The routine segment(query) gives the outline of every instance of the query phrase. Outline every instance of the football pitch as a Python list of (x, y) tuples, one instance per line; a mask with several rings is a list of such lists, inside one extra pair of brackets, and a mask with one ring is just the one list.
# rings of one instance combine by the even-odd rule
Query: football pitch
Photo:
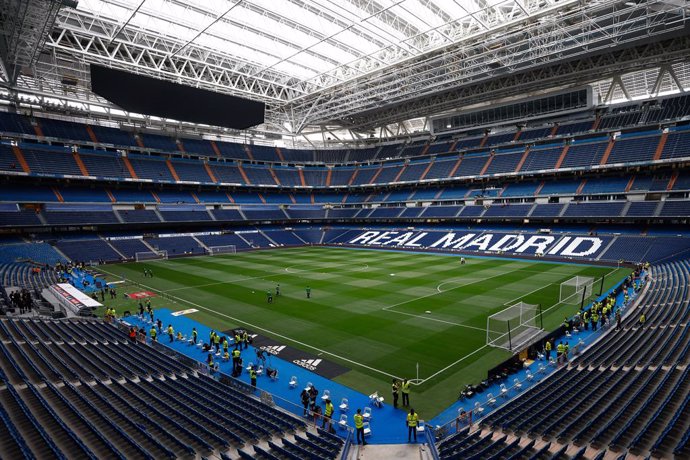
[[(150, 288), (162, 297), (153, 300), (154, 307), (175, 310), (198, 309), (188, 317), (221, 331), (241, 327), (346, 367), (350, 370), (334, 379), (368, 395), (376, 390), (390, 399), (390, 382), (393, 377), (416, 379), (418, 366), (419, 385), (413, 386), (411, 399), (415, 408), (430, 417), (454, 402), (461, 387), (468, 383), (477, 383), (486, 377), (486, 372), (510, 356), (506, 351), (486, 346), (486, 318), (490, 315), (520, 301), (542, 305), (544, 329), (555, 329), (565, 316), (577, 312), (577, 306), (558, 304), (560, 283), (578, 275), (596, 278), (595, 293), (599, 288), (599, 279), (605, 275), (604, 288), (609, 288), (628, 275), (628, 269), (508, 259), (470, 258), (461, 266), (459, 257), (430, 254), (320, 247), (304, 247), (260, 250), (229, 255), (183, 258), (107, 266), (104, 271)], [(118, 300), (118, 309), (136, 311), (136, 301)], [(143, 278), (144, 267), (153, 270), (154, 278)], [(274, 292), (273, 303), (267, 303), (267, 291)], [(279, 283), (282, 295), (275, 297), (275, 288)], [(305, 295), (308, 285), (311, 289), (311, 299)]]

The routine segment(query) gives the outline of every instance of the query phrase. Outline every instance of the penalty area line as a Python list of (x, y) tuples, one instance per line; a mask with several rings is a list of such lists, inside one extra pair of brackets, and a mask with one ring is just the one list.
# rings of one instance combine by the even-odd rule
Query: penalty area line
[(476, 327), (453, 322), (432, 317), (428, 316), (415, 314), (393, 310), (382, 310), (387, 312), (400, 314), (430, 321), (434, 321), (451, 325), (461, 327), (478, 330), (486, 333), (486, 329)]
[[(302, 342), (248, 322), (217, 311), (177, 296), (165, 294), (170, 298), (179, 302), (188, 304), (201, 309), (226, 318), (254, 329), (266, 332), (274, 336), (302, 346), (336, 358), (352, 364), (375, 372), (385, 376), (402, 380), (402, 378), (358, 362), (327, 351)], [(136, 283), (147, 289), (164, 294), (165, 292), (141, 283)], [(113, 276), (119, 276), (105, 270), (100, 270)]]

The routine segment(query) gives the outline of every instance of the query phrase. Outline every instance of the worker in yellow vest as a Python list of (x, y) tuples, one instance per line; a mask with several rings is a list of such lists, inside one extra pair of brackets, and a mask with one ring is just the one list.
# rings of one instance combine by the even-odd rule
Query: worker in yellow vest
[(154, 325), (151, 329), (150, 331), (150, 335), (152, 342), (158, 341), (157, 340), (157, 331)]
[(419, 419), (418, 414), (413, 410), (415, 409), (411, 409), (407, 417), (406, 422), (408, 429), (408, 442), (412, 441), (411, 440), (411, 435), (415, 436), (414, 437), (414, 442), (417, 442), (416, 430)]
[(547, 340), (544, 347), (546, 359), (548, 362), (550, 359), (550, 358), (552, 347), (551, 342), (548, 340)]
[(169, 341), (171, 344), (174, 340), (174, 330), (171, 324), (169, 324), (167, 328), (167, 332), (169, 336)]
[(256, 388), (256, 384), (257, 374), (254, 368), (255, 367), (251, 367), (249, 371), (250, 380), (252, 387)]
[(356, 434), (356, 443), (360, 445), (360, 436), (361, 438), (361, 443), (363, 446), (366, 445), (365, 437), (364, 436), (363, 417), (361, 414), (361, 409), (357, 409), (356, 413), (353, 417), (355, 426)]
[(401, 385), (402, 399), (402, 406), (406, 407), (409, 406), (409, 402), (410, 384), (408, 380), (404, 379)]
[(330, 431), (332, 415), (334, 411), (334, 406), (330, 399), (325, 400), (324, 416), (322, 426), (325, 430)]

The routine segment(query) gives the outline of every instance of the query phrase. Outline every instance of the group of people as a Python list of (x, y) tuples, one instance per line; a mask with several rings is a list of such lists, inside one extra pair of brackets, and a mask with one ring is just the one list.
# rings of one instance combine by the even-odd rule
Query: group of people
[[(109, 295), (110, 299), (116, 299), (117, 297), (117, 292), (115, 288), (107, 285), (106, 286), (101, 288), (99, 292), (101, 298), (101, 302), (105, 302), (106, 294)], [(99, 300), (97, 298), (97, 293), (95, 290), (91, 297), (95, 300)]]
[(398, 409), (398, 402), (400, 393), (402, 393), (402, 407), (409, 407), (409, 402), (410, 382), (406, 379), (400, 380), (394, 378), (392, 382), (392, 388), (393, 402), (394, 408)]
[(26, 289), (19, 290), (15, 290), (9, 294), (9, 298), (13, 306), (18, 309), (20, 314), (27, 313), (32, 310), (32, 300), (30, 292)]
[[(266, 294), (267, 303), (272, 304), (274, 300), (274, 295), (272, 289), (267, 289)], [(281, 295), (281, 289), (280, 284), (277, 284), (275, 288), (275, 297), (280, 297)], [(311, 290), (310, 286), (306, 286), (305, 290), (306, 296), (307, 299), (311, 298)]]
[(144, 311), (146, 311), (146, 313), (149, 317), (151, 322), (153, 323), (154, 319), (154, 314), (150, 298), (147, 298), (145, 302), (146, 303), (145, 307), (143, 302), (139, 300), (138, 308), (139, 306), (139, 316), (142, 321), (144, 318)]
[(117, 318), (116, 309), (113, 307), (106, 307), (106, 309), (104, 315), (104, 319), (106, 322), (110, 322)]

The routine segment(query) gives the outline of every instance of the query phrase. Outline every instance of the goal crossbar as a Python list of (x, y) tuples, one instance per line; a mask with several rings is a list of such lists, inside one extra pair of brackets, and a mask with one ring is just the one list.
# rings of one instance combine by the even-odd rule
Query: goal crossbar
[(223, 245), (221, 246), (208, 246), (208, 254), (210, 255), (231, 254), (235, 254), (236, 252), (236, 246), (234, 245)]

